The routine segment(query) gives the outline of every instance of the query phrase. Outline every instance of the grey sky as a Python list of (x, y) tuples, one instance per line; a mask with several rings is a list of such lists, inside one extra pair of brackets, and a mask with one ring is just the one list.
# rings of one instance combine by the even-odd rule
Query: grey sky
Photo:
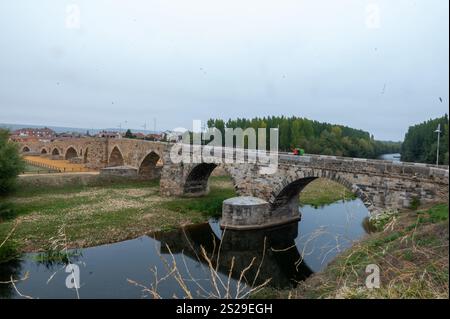
[[(116, 127), (121, 123), (125, 127), (140, 128), (146, 121), (148, 130), (153, 127), (153, 119), (157, 118), (157, 129), (168, 129), (182, 126), (190, 128), (194, 119), (250, 117), (273, 115), (294, 115), (368, 130), (379, 139), (402, 140), (408, 126), (445, 113), (448, 109), (449, 63), (448, 0), (387, 0), (383, 1), (345, 0), (274, 1), (252, 0), (88, 0), (84, 1), (38, 0), (1, 0), (0, 5), (0, 122), (83, 127)], [(76, 4), (81, 12), (79, 28), (72, 18), (71, 4)], [(376, 7), (380, 13), (377, 25)]]

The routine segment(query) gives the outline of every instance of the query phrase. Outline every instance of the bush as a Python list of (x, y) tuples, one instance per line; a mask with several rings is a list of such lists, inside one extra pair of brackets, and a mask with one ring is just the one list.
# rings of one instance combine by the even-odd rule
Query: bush
[(24, 164), (19, 153), (18, 147), (16, 144), (9, 141), (9, 132), (6, 130), (0, 129), (0, 195), (5, 193), (9, 191), (13, 188), (17, 176), (24, 168)]
[(410, 209), (416, 210), (420, 206), (421, 202), (420, 204), (420, 199), (417, 197), (413, 197), (411, 200), (410, 205)]
[(6, 263), (11, 261), (15, 259), (20, 256), (20, 255), (17, 243), (13, 241), (9, 240), (5, 241), (0, 247), (0, 264)]

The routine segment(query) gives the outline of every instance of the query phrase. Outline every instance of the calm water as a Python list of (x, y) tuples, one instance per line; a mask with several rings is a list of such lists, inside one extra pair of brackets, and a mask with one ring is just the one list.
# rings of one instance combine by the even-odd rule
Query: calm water
[[(227, 286), (228, 273), (234, 257), (234, 263), (229, 290), (235, 297), (237, 290), (237, 283), (243, 269), (250, 265), (255, 256), (253, 264), (242, 278), (239, 295), (245, 294), (251, 284), (258, 285), (271, 277), (269, 285), (281, 288), (295, 286), (295, 281), (303, 280), (313, 273), (321, 270), (339, 253), (350, 247), (353, 241), (362, 237), (366, 232), (363, 225), (368, 213), (361, 200), (357, 199), (352, 201), (340, 202), (318, 208), (307, 206), (300, 207), (302, 218), (300, 222), (269, 230), (259, 231), (221, 231), (217, 221), (187, 227), (175, 231), (144, 236), (131, 240), (79, 250), (79, 255), (71, 257), (72, 263), (78, 265), (80, 270), (80, 298), (140, 298), (150, 295), (126, 280), (130, 279), (149, 288), (156, 283), (153, 270), (157, 269), (158, 279), (167, 274), (167, 266), (176, 262), (179, 272), (195, 298), (206, 297), (211, 291), (217, 294), (211, 280), (211, 271), (202, 255), (202, 246), (210, 259), (213, 267), (218, 273), (217, 283), (219, 294), (223, 296), (225, 291), (220, 282)], [(76, 298), (76, 290), (66, 288), (66, 278), (69, 274), (65, 272), (65, 264), (45, 264), (37, 262), (36, 254), (25, 254), (22, 259), (12, 263), (0, 265), (0, 281), (9, 280), (10, 276), (21, 279), (28, 271), (28, 278), (15, 284), (17, 289), (23, 294), (39, 298)], [(157, 291), (163, 298), (184, 297), (184, 292), (172, 277), (159, 282)], [(0, 298), (21, 298), (11, 285), (0, 284)], [(220, 254), (216, 253), (220, 245)]]
[(394, 153), (392, 154), (384, 154), (379, 157), (379, 159), (385, 160), (396, 161), (400, 161), (401, 155), (400, 153)]

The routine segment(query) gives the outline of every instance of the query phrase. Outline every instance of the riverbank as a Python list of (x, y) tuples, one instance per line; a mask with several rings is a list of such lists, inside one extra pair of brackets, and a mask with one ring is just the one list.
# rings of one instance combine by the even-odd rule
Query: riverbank
[[(167, 198), (159, 196), (159, 183), (154, 181), (129, 181), (113, 182), (105, 181), (99, 184), (79, 183), (55, 185), (45, 183), (38, 187), (32, 180), (22, 184), (17, 192), (1, 199), (0, 204), (0, 244), (13, 229), (8, 241), (18, 252), (30, 252), (47, 250), (60, 229), (64, 227), (68, 248), (80, 248), (116, 242), (138, 237), (151, 232), (169, 230), (185, 225), (203, 222), (212, 217), (220, 217), (224, 199), (236, 196), (230, 179), (225, 176), (213, 176), (210, 180), (210, 192), (207, 196), (199, 198)], [(301, 204), (322, 205), (346, 198), (350, 198), (352, 194), (340, 185), (330, 181), (319, 179), (307, 186), (300, 196)], [(10, 255), (2, 246), (3, 255)]]
[[(367, 236), (330, 263), (324, 271), (313, 275), (305, 281), (300, 283), (297, 288), (288, 290), (278, 290), (266, 289), (258, 294), (255, 298), (298, 298), (306, 299), (327, 298), (386, 298), (390, 299), (405, 298), (449, 298), (449, 208), (447, 203), (415, 211), (408, 211), (397, 214), (387, 215), (376, 223), (377, 232)], [(368, 289), (366, 285), (366, 279), (373, 269), (366, 273), (367, 265), (376, 265), (380, 271), (380, 288)]]
[[(218, 203), (233, 195), (232, 186), (229, 182), (213, 178), (211, 182), (211, 191), (207, 198), (201, 199), (201, 206), (193, 204), (193, 199), (184, 198), (176, 199), (159, 197), (159, 183), (134, 181), (98, 186), (73, 186), (38, 188), (23, 188), (17, 193), (2, 199), (0, 210), (0, 237), (2, 241), (13, 228), (16, 228), (9, 239), (18, 245), (20, 252), (27, 252), (45, 250), (51, 245), (51, 240), (58, 232), (59, 228), (64, 227), (67, 238), (67, 244), (69, 248), (79, 248), (115, 242), (137, 237), (149, 232), (172, 229), (187, 224), (198, 223), (206, 220), (214, 214)], [(176, 206), (172, 207), (171, 203), (186, 204), (186, 209), (178, 210)]]

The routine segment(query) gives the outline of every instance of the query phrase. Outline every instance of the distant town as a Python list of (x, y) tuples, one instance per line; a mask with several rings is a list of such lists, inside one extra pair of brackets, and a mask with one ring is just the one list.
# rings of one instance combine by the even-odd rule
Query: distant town
[(14, 130), (10, 132), (10, 140), (16, 142), (32, 142), (37, 141), (46, 142), (50, 142), (57, 139), (88, 138), (92, 137), (116, 139), (127, 138), (131, 138), (143, 140), (169, 142), (176, 142), (181, 140), (183, 132), (179, 131), (167, 131), (152, 133), (134, 132), (129, 129), (125, 131), (103, 130), (92, 133), (88, 130), (84, 133), (76, 131), (59, 132), (59, 133), (52, 129), (47, 127), (38, 128), (32, 127), (22, 128)]

